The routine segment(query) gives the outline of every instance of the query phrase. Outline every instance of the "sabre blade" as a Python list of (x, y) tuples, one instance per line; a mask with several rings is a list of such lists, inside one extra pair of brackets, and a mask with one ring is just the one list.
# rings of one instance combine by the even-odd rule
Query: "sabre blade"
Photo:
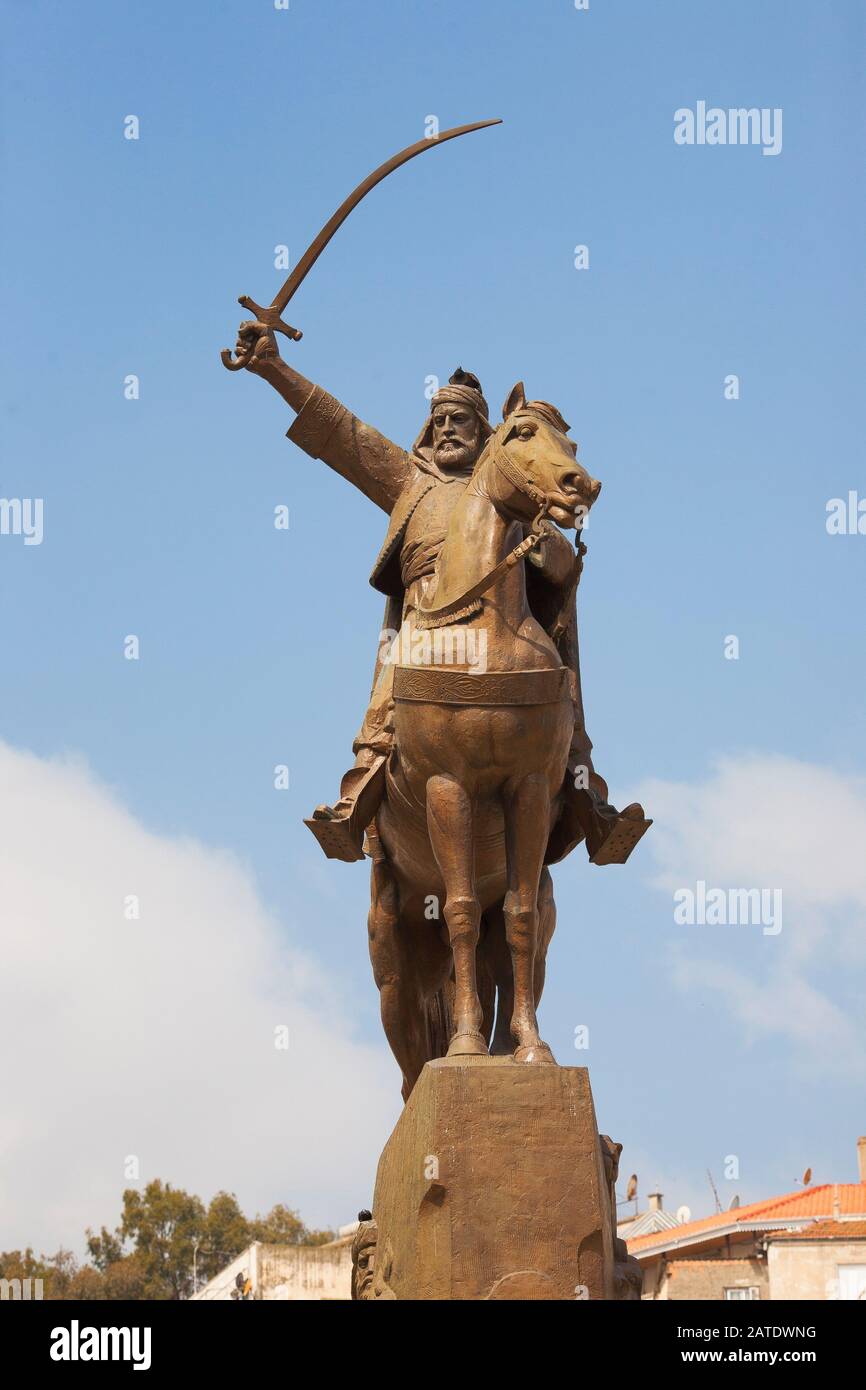
[(501, 123), (501, 117), (451, 128), (435, 137), (424, 138), (391, 157), (364, 179), (341, 205), (320, 231), (300, 259), (271, 304), (271, 308), (281, 313), (286, 307), (313, 265), (343, 222), (372, 188), (400, 166), (426, 150), (467, 133)]
[[(251, 313), (255, 319), (297, 341), (302, 337), (302, 333), (283, 321), (280, 316), (311, 268), (335, 233), (352, 211), (373, 187), (397, 168), (425, 150), (467, 133), (501, 123), (501, 117), (452, 128), (433, 137), (423, 139), (394, 155), (370, 174), (341, 205), (321, 230), (302, 256), (271, 304), (267, 309), (245, 295), (239, 296), (239, 303)], [(255, 347), (251, 341), (246, 350), (233, 358), (231, 349), (224, 349), (220, 354), (223, 365), (230, 371), (236, 372), (250, 364)]]

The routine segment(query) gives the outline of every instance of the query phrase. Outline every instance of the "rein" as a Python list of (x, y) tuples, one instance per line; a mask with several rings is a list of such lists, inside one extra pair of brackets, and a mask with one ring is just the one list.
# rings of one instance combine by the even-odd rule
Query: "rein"
[[(418, 607), (419, 624), (422, 628), (441, 626), (456, 616), (469, 616), (467, 612), (507, 571), (524, 558), (546, 538), (543, 524), (549, 505), (548, 497), (530, 481), (511, 459), (494, 433), (490, 442), (493, 461), (513, 486), (537, 504), (538, 511), (532, 523), (530, 533), (491, 570), (472, 586), (447, 603), (430, 608)], [(579, 541), (572, 576), (568, 583), (566, 597), (553, 628), (561, 634), (567, 625), (566, 611), (580, 576), (585, 545)]]

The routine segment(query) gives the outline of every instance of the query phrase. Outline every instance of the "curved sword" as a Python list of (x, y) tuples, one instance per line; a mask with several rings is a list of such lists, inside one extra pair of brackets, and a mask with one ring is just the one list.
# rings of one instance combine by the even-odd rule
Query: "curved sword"
[[(283, 322), (281, 315), (313, 265), (338, 229), (353, 210), (372, 188), (397, 168), (425, 150), (464, 134), (500, 123), (502, 119), (498, 118), (452, 128), (434, 137), (425, 137), (392, 157), (375, 170), (350, 194), (320, 231), (298, 262), (269, 307), (262, 307), (246, 295), (239, 296), (238, 302), (255, 316), (256, 320), (296, 341), (302, 337), (301, 331)], [(233, 360), (231, 349), (221, 351), (221, 359), (227, 370), (236, 371), (246, 366), (253, 356), (254, 346), (252, 343), (248, 351)]]

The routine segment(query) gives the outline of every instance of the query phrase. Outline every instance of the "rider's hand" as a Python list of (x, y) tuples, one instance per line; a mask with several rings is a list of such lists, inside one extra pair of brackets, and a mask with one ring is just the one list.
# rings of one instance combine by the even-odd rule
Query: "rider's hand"
[(255, 372), (264, 362), (279, 360), (279, 353), (273, 329), (258, 321), (249, 320), (241, 323), (235, 350), (237, 355), (243, 355), (253, 346), (253, 356), (247, 365), (247, 369)]
[(527, 557), (530, 563), (541, 571), (550, 580), (555, 583), (564, 583), (570, 574), (574, 559), (574, 551), (568, 539), (555, 524), (546, 519), (542, 523), (544, 538), (538, 546)]

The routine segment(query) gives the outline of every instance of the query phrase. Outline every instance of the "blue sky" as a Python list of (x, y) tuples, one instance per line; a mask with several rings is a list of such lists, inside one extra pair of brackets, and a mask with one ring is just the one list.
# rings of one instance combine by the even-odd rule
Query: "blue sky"
[[(301, 370), (406, 446), (425, 415), (424, 380), (462, 365), (479, 375), (495, 412), (516, 379), (561, 408), (604, 495), (592, 517), (580, 607), (584, 694), (597, 763), (617, 804), (654, 787), (657, 823), (626, 869), (591, 869), (581, 849), (555, 874), (559, 916), (542, 1026), (561, 1063), (589, 1064), (600, 1124), (626, 1145), (626, 1167), (703, 1215), (728, 1154), (740, 1156), (742, 1201), (787, 1190), (808, 1163), (819, 1181), (851, 1180), (865, 1080), (850, 1046), (862, 1017), (864, 894), (843, 867), (862, 852), (863, 738), (865, 536), (828, 536), (826, 501), (866, 487), (863, 466), (863, 8), (855, 3), (601, 3), (389, 3), (219, 3), (67, 6), (3, 5), (3, 496), (44, 498), (44, 543), (0, 536), (3, 612), (0, 739), (43, 760), (74, 757), (153, 835), (236, 855), (288, 952), (302, 952), (332, 977), (342, 1029), (361, 1047), (384, 1051), (366, 948), (367, 871), (325, 862), (301, 818), (334, 794), (365, 706), (382, 601), (366, 583), (386, 518), (284, 438), (292, 413), (261, 381), (222, 371), (218, 349), (234, 342), (241, 291), (267, 303), (280, 284), (273, 247), (286, 242), (293, 262), (346, 193), (383, 158), (423, 135), (427, 115), (447, 126), (500, 115), (505, 123), (427, 154), (376, 188), (327, 249), (287, 313), (306, 336), (283, 351)], [(784, 933), (674, 926), (671, 884), (774, 885), (787, 888)], [(698, 103), (783, 109), (783, 151), (674, 144), (674, 111)], [(272, 1190), (319, 1222), (349, 1220), (355, 1191), (310, 1181), (303, 1192)], [(267, 1200), (242, 1160), (220, 1181)], [(825, 839), (851, 847), (837, 874), (820, 856)], [(274, 764), (290, 765), (290, 791), (272, 789)], [(123, 638), (139, 635), (141, 660), (123, 660)], [(712, 846), (695, 833), (695, 815), (718, 828)], [(573, 1051), (576, 1025), (590, 1026), (590, 1051)], [(291, 510), (288, 534), (271, 525), (277, 503)], [(140, 400), (123, 398), (128, 373), (140, 377)], [(573, 268), (575, 245), (589, 246), (589, 270)], [(140, 117), (140, 139), (123, 139), (127, 115)], [(724, 378), (739, 375), (740, 399), (725, 400)], [(726, 635), (739, 636), (739, 660), (724, 659)], [(33, 1076), (34, 1095), (51, 1086), (49, 1067)], [(183, 1178), (205, 1185), (191, 1157)], [(746, 859), (737, 836), (752, 824)]]

